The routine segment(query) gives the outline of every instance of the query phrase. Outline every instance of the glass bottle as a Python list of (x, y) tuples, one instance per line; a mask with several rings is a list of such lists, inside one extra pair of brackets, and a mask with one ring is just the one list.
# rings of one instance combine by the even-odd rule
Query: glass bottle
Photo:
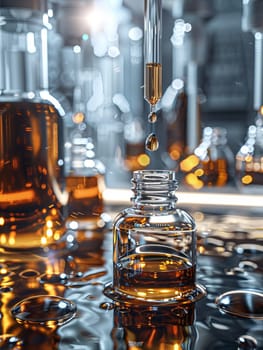
[(197, 148), (190, 154), (180, 162), (180, 169), (183, 175), (183, 182), (185, 185), (197, 190), (206, 187), (221, 187), (227, 185), (232, 178), (232, 171), (234, 158), (232, 152), (227, 143), (227, 133), (226, 129), (218, 127), (212, 128), (207, 126), (203, 131), (202, 141)]
[(38, 0), (23, 2), (14, 0), (8, 1), (2, 0), (0, 10), (1, 23), (0, 30), (0, 171), (0, 246), (9, 249), (29, 249), (43, 247), (59, 241), (64, 232), (62, 212), (62, 205), (67, 202), (67, 194), (61, 190), (63, 183), (63, 131), (62, 118), (64, 111), (61, 106), (48, 90), (47, 39), (47, 28), (46, 1)]
[(181, 18), (175, 20), (171, 42), (173, 46), (172, 57), (173, 64), (172, 68), (173, 80), (164, 93), (162, 100), (162, 112), (166, 125), (166, 151), (162, 156), (167, 167), (171, 169), (177, 169), (180, 161), (184, 157), (195, 149), (200, 141), (200, 99), (198, 89), (198, 69), (194, 41), (191, 32), (192, 25)]
[(261, 118), (259, 115), (256, 121), (256, 125), (249, 126), (247, 134), (247, 138), (245, 142), (238, 151), (236, 155), (235, 161), (236, 175), (237, 185), (240, 191), (254, 193), (263, 193), (263, 127), (263, 119), (261, 114)]
[(176, 207), (177, 199), (175, 195), (177, 184), (174, 171), (158, 170), (138, 170), (133, 173), (132, 186), (134, 194), (132, 200), (133, 206), (119, 213), (114, 222), (113, 229), (113, 285), (106, 286), (105, 293), (111, 298), (124, 302), (137, 304), (146, 303), (163, 305), (180, 302), (193, 302), (203, 295), (203, 288), (196, 285), (196, 226), (192, 217), (185, 211)]
[(67, 209), (67, 225), (72, 229), (93, 229), (102, 228), (106, 225), (103, 219), (104, 206), (103, 199), (103, 192), (105, 185), (104, 180), (105, 168), (102, 162), (95, 157), (95, 147), (91, 138), (77, 137), (72, 140), (71, 153), (71, 167), (66, 177), (66, 188), (69, 195)]

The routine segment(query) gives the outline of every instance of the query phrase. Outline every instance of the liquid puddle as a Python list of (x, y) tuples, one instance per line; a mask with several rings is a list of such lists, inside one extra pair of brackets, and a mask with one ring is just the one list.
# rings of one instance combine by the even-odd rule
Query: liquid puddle
[(59, 326), (64, 324), (72, 319), (76, 314), (76, 305), (71, 301), (61, 297), (55, 296), (40, 295), (27, 298), (14, 305), (11, 311), (12, 315), (18, 323), (27, 326), (35, 326), (40, 325), (49, 328), (53, 329)]
[(235, 290), (224, 293), (218, 297), (217, 297), (215, 302), (217, 306), (222, 313), (226, 313), (235, 316), (245, 318), (256, 319), (263, 320), (263, 293), (258, 291), (248, 290)]
[(243, 335), (238, 338), (238, 350), (253, 350), (257, 349), (257, 341), (254, 337), (247, 335)]

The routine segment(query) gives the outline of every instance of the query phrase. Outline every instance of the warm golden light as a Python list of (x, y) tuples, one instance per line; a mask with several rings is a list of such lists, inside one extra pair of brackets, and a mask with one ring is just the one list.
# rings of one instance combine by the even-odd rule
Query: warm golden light
[(145, 167), (149, 165), (150, 163), (150, 157), (146, 154), (140, 154), (137, 159), (138, 162), (140, 166)]
[(52, 229), (47, 229), (46, 234), (47, 237), (50, 238), (53, 236), (53, 232)]
[(82, 112), (78, 112), (72, 115), (72, 119), (75, 124), (79, 124), (81, 123), (85, 120), (85, 116)]
[(3, 203), (7, 202), (9, 203), (21, 201), (28, 202), (32, 201), (34, 198), (35, 194), (33, 190), (26, 190), (24, 191), (20, 191), (4, 194), (6, 193), (1, 193), (0, 202)]
[(54, 235), (54, 240), (57, 241), (61, 238), (61, 236), (59, 232), (56, 232)]
[(43, 236), (42, 238), (41, 236), (41, 243), (42, 245), (46, 245), (47, 243), (47, 238)]
[(3, 226), (5, 223), (5, 219), (2, 217), (0, 217), (0, 226)]
[(53, 226), (53, 222), (51, 220), (47, 220), (46, 224), (47, 228), (52, 228)]
[(186, 183), (191, 186), (195, 189), (197, 190), (201, 189), (204, 185), (202, 181), (198, 179), (198, 178), (195, 174), (191, 173), (190, 173), (186, 175), (185, 178)]
[(190, 155), (180, 162), (180, 167), (183, 172), (188, 172), (190, 171), (199, 164), (199, 159), (196, 155), (192, 154), (193, 155)]
[(250, 175), (247, 175), (243, 176), (241, 180), (243, 184), (247, 185), (253, 182), (253, 177)]

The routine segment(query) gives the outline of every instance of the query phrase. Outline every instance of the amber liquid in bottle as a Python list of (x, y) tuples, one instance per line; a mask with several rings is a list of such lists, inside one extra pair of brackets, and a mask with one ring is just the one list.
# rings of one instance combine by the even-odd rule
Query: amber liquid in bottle
[(94, 222), (98, 220), (104, 209), (102, 194), (104, 186), (104, 175), (97, 174), (93, 176), (69, 175), (66, 180), (66, 189), (69, 194), (68, 207), (68, 214), (69, 220), (85, 221)]
[(218, 160), (199, 161), (198, 166), (193, 169), (187, 174), (185, 176), (184, 180), (185, 184), (197, 189), (207, 186), (208, 187), (212, 186), (221, 187), (226, 185), (228, 181), (229, 177), (228, 164), (225, 159), (216, 159)]
[[(171, 239), (174, 239), (174, 246), (172, 248), (161, 243), (162, 233), (158, 235), (153, 230), (160, 230), (159, 226), (152, 228), (147, 234), (144, 230), (143, 239), (148, 244), (141, 245), (138, 249), (134, 244), (134, 240), (138, 242), (141, 240), (140, 230), (129, 239), (130, 235), (128, 232), (137, 231), (139, 227), (146, 226), (147, 228), (147, 223), (144, 218), (136, 218), (130, 215), (114, 233), (123, 243), (125, 251), (120, 250), (119, 253), (123, 257), (120, 257), (114, 268), (114, 279), (116, 282), (119, 290), (126, 294), (132, 295), (137, 298), (150, 299), (156, 300), (168, 298), (182, 298), (195, 289), (196, 267), (182, 252), (182, 245), (176, 246), (176, 240), (184, 242), (185, 246), (184, 249), (187, 250), (194, 244), (193, 231), (189, 226), (189, 232), (186, 226), (181, 234), (177, 233), (176, 238), (171, 234)], [(170, 223), (162, 225), (163, 232), (167, 238), (167, 233), (177, 229)], [(148, 241), (152, 240), (152, 236), (156, 238), (156, 244), (150, 244)], [(159, 242), (157, 238), (161, 238)]]
[(187, 96), (185, 92), (181, 92), (177, 98), (175, 106), (172, 111), (168, 112), (172, 114), (171, 118), (169, 118), (167, 126), (167, 150), (170, 156), (173, 160), (177, 161), (181, 159), (185, 153), (187, 144), (186, 136), (187, 124), (186, 126), (187, 118)]
[(29, 102), (0, 102), (0, 245), (9, 248), (15, 248), (28, 249), (47, 245), (58, 240), (64, 232), (61, 214), (61, 204), (55, 189), (58, 185), (58, 180), (63, 169), (59, 166), (59, 161), (63, 147), (59, 142), (58, 132), (59, 134), (61, 120), (55, 108), (49, 104)]
[(125, 293), (139, 297), (150, 299), (171, 298), (180, 296), (182, 297), (194, 289), (195, 275), (195, 268), (188, 259), (179, 256), (168, 254), (155, 254), (150, 252), (146, 254), (133, 254), (122, 259), (117, 268), (118, 272), (118, 277), (120, 284), (120, 289)]
[(254, 185), (263, 185), (263, 164), (262, 160), (253, 160), (252, 156), (250, 162), (247, 162), (243, 159), (237, 159), (236, 162), (236, 171), (237, 177), (241, 183), (241, 184), (245, 186)]

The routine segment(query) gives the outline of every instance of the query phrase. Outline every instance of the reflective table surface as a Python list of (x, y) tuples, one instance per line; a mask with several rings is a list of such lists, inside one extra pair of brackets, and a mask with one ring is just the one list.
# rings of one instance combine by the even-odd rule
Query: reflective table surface
[(11, 253), (0, 252), (0, 325), (1, 329), (0, 342), (0, 349), (49, 350), (54, 349), (65, 350), (74, 349), (109, 350), (113, 349), (124, 350), (150, 349), (167, 350), (192, 349), (198, 350), (263, 349), (263, 220), (260, 216), (206, 214), (198, 211), (193, 213), (198, 229), (198, 258), (197, 281), (206, 286), (207, 296), (193, 305), (162, 308), (153, 307), (146, 309), (113, 304), (103, 293), (105, 284), (112, 280), (112, 234), (109, 228), (103, 231), (68, 231), (64, 248), (32, 253), (21, 252)]

